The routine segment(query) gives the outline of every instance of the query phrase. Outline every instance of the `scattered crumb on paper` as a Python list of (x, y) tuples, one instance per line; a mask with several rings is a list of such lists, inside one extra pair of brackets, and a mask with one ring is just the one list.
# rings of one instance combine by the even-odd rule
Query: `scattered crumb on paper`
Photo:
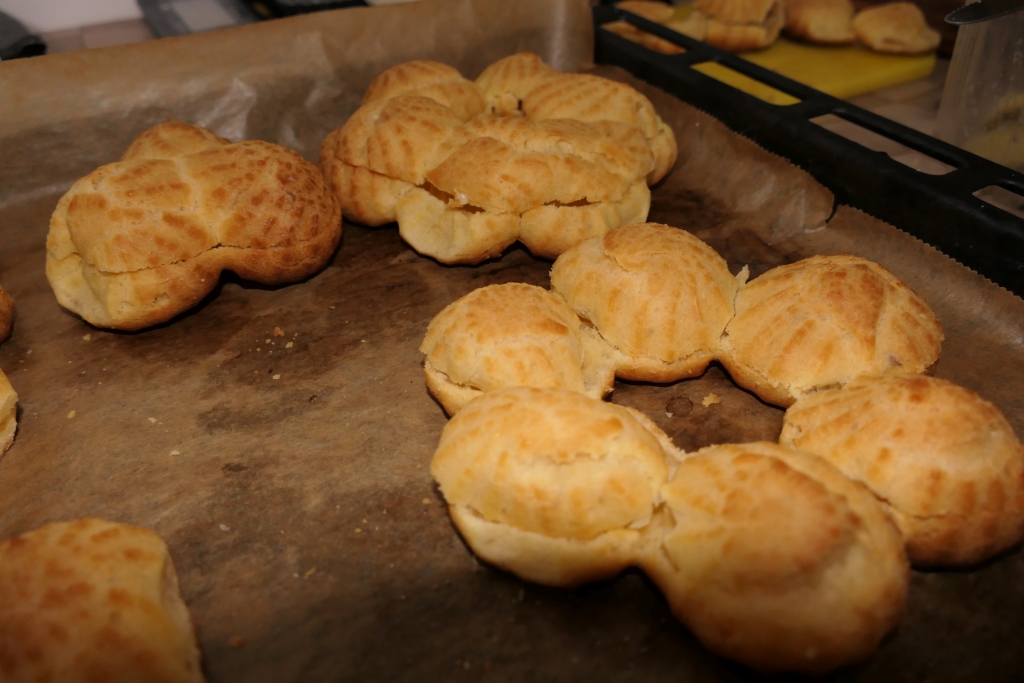
[(702, 406), (707, 407), (720, 402), (720, 398), (714, 393), (709, 393), (702, 401)]
[(312, 567), (304, 573), (303, 578), (307, 579), (314, 575), (316, 571), (316, 567)]
[(275, 326), (273, 330), (273, 336), (277, 337), (281, 337), (285, 336), (285, 334), (283, 330), (279, 327)]
[(75, 410), (71, 410), (68, 414), (66, 418), (71, 419), (75, 417), (76, 416), (76, 412)]

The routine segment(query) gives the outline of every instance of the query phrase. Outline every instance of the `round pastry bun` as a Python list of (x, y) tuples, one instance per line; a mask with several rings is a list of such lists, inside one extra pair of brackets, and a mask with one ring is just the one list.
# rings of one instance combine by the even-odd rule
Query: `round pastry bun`
[(858, 12), (852, 20), (852, 26), (858, 40), (870, 49), (880, 52), (898, 54), (922, 54), (934, 51), (941, 42), (941, 34), (929, 26), (920, 7), (910, 2), (892, 2), (885, 4), (868, 7)]
[(449, 505), (452, 519), (477, 557), (528, 580), (550, 586), (573, 586), (613, 576), (637, 561), (643, 528), (649, 524), (659, 489), (669, 476), (671, 454), (666, 454), (659, 439), (627, 409), (566, 390), (521, 388), (490, 391), (467, 405), (445, 426), (430, 469)]
[(174, 567), (163, 540), (147, 529), (95, 519), (52, 523), (0, 543), (0, 676), (5, 682), (54, 681), (65, 683), (111, 682), (202, 683), (200, 657), (187, 608), (181, 599)]
[(881, 506), (868, 491), (819, 458), (768, 442), (709, 446), (685, 458), (662, 492), (663, 503), (648, 533), (647, 553), (642, 566), (664, 593), (674, 614), (711, 650), (763, 672), (823, 672), (867, 657), (902, 615), (910, 575), (900, 536)]
[(979, 562), (1019, 542), (1024, 535), (1024, 449), (1001, 412), (974, 392), (944, 380), (918, 375), (859, 377), (838, 390), (823, 392), (802, 399), (787, 410), (779, 443), (821, 456), (850, 478), (866, 485), (885, 506), (903, 535), (909, 560), (920, 565), (965, 565)]
[(836, 388), (860, 375), (894, 373), (924, 373), (938, 360), (943, 337), (940, 324), (924, 300), (882, 266), (858, 257), (844, 256), (816, 256), (768, 271), (742, 288), (735, 299), (735, 316), (728, 324), (722, 339), (720, 359), (734, 380), (767, 402), (786, 407), (797, 399), (819, 390)]
[(813, 43), (834, 45), (849, 44), (855, 40), (853, 26), (854, 6), (850, 0), (783, 0), (785, 12), (785, 24), (784, 31), (787, 36)]
[(507, 387), (559, 388), (582, 393), (600, 399), (612, 390), (614, 378), (611, 350), (590, 330), (582, 326), (575, 314), (558, 296), (542, 288), (522, 283), (507, 283), (477, 289), (443, 309), (431, 322), (420, 348), (425, 355), (424, 366), (427, 386), (449, 414), (454, 415), (467, 403), (485, 392)]
[(603, 236), (586, 240), (558, 257), (551, 271), (551, 287), (615, 349), (616, 374), (623, 379), (663, 382), (699, 375), (718, 354), (719, 339), (733, 313), (733, 302), (742, 282), (731, 274), (724, 259), (709, 246), (684, 230), (654, 223), (638, 223), (616, 227)]

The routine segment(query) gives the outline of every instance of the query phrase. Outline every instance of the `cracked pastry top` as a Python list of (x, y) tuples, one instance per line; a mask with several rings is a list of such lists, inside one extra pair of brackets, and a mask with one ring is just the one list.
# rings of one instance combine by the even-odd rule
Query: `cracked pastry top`
[(666, 596), (672, 612), (711, 650), (761, 671), (821, 673), (867, 657), (902, 617), (910, 575), (900, 536), (880, 504), (863, 486), (850, 480), (823, 459), (766, 442), (709, 446), (685, 457), (670, 480), (661, 490), (662, 503), (646, 533), (649, 538), (642, 567)]
[(1019, 542), (1024, 535), (1024, 449), (1001, 412), (974, 392), (947, 381), (925, 376), (887, 376), (857, 378), (841, 389), (823, 392), (801, 399), (787, 410), (779, 443), (823, 457), (850, 478), (865, 485), (881, 501), (904, 536), (909, 560), (920, 565), (965, 565), (977, 563)]
[(485, 392), (504, 387), (522, 386), (565, 389), (600, 398), (612, 390), (614, 369), (608, 348), (593, 331), (584, 326), (560, 297), (542, 288), (522, 283), (507, 283), (477, 289), (449, 305), (433, 318), (420, 348), (425, 355), (424, 369), (428, 388), (451, 416), (457, 413), (465, 404)]
[(348, 219), (371, 226), (398, 221), (400, 235), (417, 251), (445, 263), (476, 263), (498, 255), (518, 239), (535, 255), (551, 259), (589, 236), (600, 235), (616, 225), (645, 219), (651, 202), (648, 185), (661, 179), (676, 161), (675, 137), (644, 96), (627, 85), (588, 75), (558, 73), (532, 54), (523, 53), (492, 63), (474, 84), (446, 65), (425, 61), (404, 63), (385, 71), (371, 84), (360, 107), (341, 128), (326, 136), (319, 162)]
[(204, 129), (179, 122), (166, 122), (144, 132), (129, 148), (120, 162), (105, 165), (75, 183), (59, 202), (51, 218), (47, 246), (46, 274), (60, 304), (98, 327), (135, 330), (162, 323), (195, 305), (215, 288), (222, 269), (267, 285), (299, 281), (325, 266), (341, 236), (340, 208), (317, 167), (281, 146), (259, 141), (231, 143)]
[(724, 259), (709, 246), (686, 231), (652, 222), (616, 227), (603, 236), (587, 240), (557, 258), (551, 272), (551, 286), (614, 350), (616, 375), (624, 379), (663, 382), (699, 375), (717, 355), (720, 337), (733, 314), (733, 303), (746, 272), (739, 279), (731, 274)]
[(672, 444), (649, 420), (637, 412), (571, 391), (552, 389), (515, 388), (490, 391), (466, 405), (444, 428), (430, 470), (447, 502), (453, 521), (477, 556), (522, 578), (550, 586), (573, 586), (613, 576), (639, 560), (641, 530), (649, 524), (660, 487), (670, 475)]
[(736, 297), (735, 316), (725, 328), (719, 358), (735, 382), (758, 395), (764, 401), (785, 407), (815, 391), (839, 387), (860, 375), (895, 373), (922, 373), (930, 369), (939, 358), (943, 335), (938, 320), (922, 298), (882, 266), (858, 257), (844, 256), (816, 256), (768, 271), (742, 287)]
[(97, 519), (52, 523), (0, 543), (0, 677), (5, 681), (59, 681), (63, 683), (85, 683), (89, 681), (146, 681), (154, 683), (203, 683), (200, 656), (189, 613), (180, 595), (176, 573), (165, 543), (151, 530)]

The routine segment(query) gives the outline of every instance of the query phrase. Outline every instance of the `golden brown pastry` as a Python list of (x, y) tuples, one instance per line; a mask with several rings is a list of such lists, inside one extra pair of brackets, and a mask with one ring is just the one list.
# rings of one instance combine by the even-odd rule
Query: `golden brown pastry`
[(855, 38), (853, 27), (854, 6), (849, 0), (784, 0), (785, 18), (784, 32), (791, 37), (818, 44), (851, 44)]
[(613, 576), (637, 561), (642, 529), (649, 524), (658, 491), (669, 475), (669, 460), (662, 445), (669, 439), (653, 435), (649, 420), (638, 420), (630, 410), (567, 390), (516, 388), (490, 391), (465, 406), (445, 427), (430, 469), (449, 505), (450, 515), (475, 555), (526, 580), (552, 586), (573, 586)]
[(904, 537), (908, 556), (913, 563), (927, 565), (963, 565), (979, 562), (1019, 542), (1024, 535), (1024, 449), (1000, 410), (971, 391), (944, 380), (918, 375), (900, 375), (857, 378), (841, 389), (823, 392), (802, 399), (788, 409), (779, 443), (824, 457), (850, 478), (866, 485), (888, 510)]
[(673, 30), (697, 40), (706, 40), (708, 29), (708, 19), (706, 15), (698, 11), (691, 11), (684, 17), (680, 19), (668, 21), (665, 25)]
[(722, 338), (720, 359), (734, 380), (769, 403), (785, 406), (816, 391), (839, 387), (860, 375), (892, 373), (922, 373), (938, 360), (943, 335), (939, 323), (925, 301), (882, 266), (857, 257), (844, 256), (816, 256), (768, 271), (742, 288), (735, 299), (735, 316), (729, 323)]
[(187, 608), (180, 598), (175, 570), (163, 541), (150, 530), (96, 519), (85, 519), (72, 522), (56, 522), (0, 543), (0, 678), (7, 683), (53, 681), (63, 683), (140, 683), (197, 683), (204, 680), (200, 668), (200, 657)]
[(15, 307), (13, 299), (0, 287), (0, 342), (5, 341), (10, 335), (12, 330)]
[(937, 48), (941, 40), (939, 32), (928, 26), (923, 13), (917, 6), (909, 2), (895, 2), (887, 4), (870, 7), (857, 13), (853, 20), (853, 26), (857, 39), (872, 50), (889, 53), (902, 54), (921, 54), (933, 51)]
[(558, 77), (560, 73), (546, 64), (536, 54), (523, 52), (515, 54), (497, 61), (487, 67), (480, 75), (475, 82), (482, 93), (491, 111), (504, 115), (513, 115), (520, 112), (522, 101), (526, 95), (546, 80)]
[[(437, 78), (451, 86), (458, 73), (432, 62), (400, 65), (377, 77), (361, 107), (342, 128), (330, 134), (323, 144), (320, 164), (347, 217), (372, 226), (397, 221), (401, 236), (416, 250), (446, 263), (475, 263), (498, 255), (519, 238), (537, 257), (553, 258), (586, 237), (602, 234), (615, 225), (645, 219), (651, 202), (647, 184), (667, 172), (676, 157), (675, 138), (645, 97), (628, 86), (593, 77), (557, 73), (533, 55), (520, 53), (494, 63), (473, 83), (459, 79), (457, 92), (461, 98), (469, 86), (479, 89), (473, 104), (453, 108), (451, 93), (438, 91)], [(564, 102), (556, 95), (577, 86), (584, 88)], [(544, 91), (545, 84), (557, 82), (555, 92)]]
[(683, 230), (655, 223), (640, 223), (620, 226), (601, 237), (586, 240), (558, 257), (551, 271), (551, 288), (563, 297), (581, 318), (593, 325), (602, 338), (613, 347), (617, 376), (627, 379), (663, 382), (699, 375), (717, 355), (720, 336), (733, 315), (733, 302), (742, 283), (729, 272), (726, 262), (711, 247)]
[(638, 128), (647, 140), (654, 158), (654, 166), (646, 176), (648, 185), (655, 185), (670, 171), (679, 154), (673, 131), (657, 114), (652, 104), (645, 96), (626, 84), (586, 74), (559, 74), (553, 78), (545, 79), (522, 99), (522, 111), (528, 117), (536, 121), (555, 119), (571, 119), (584, 122), (617, 122)]
[(674, 8), (669, 4), (652, 0), (623, 0), (615, 3), (615, 7), (635, 14), (654, 22), (663, 23), (672, 17), (674, 13)]
[(489, 285), (474, 291), (446, 307), (431, 321), (420, 349), (426, 356), (424, 366), (427, 386), (449, 414), (454, 415), (467, 403), (485, 392), (500, 388), (517, 386), (567, 389), (600, 399), (613, 389), (614, 373), (610, 350), (597, 335), (585, 327), (560, 297), (542, 288), (520, 283)]
[(105, 165), (75, 183), (59, 202), (51, 218), (47, 247), (47, 276), (60, 304), (100, 327), (135, 330), (161, 323), (192, 307), (216, 287), (221, 270), (231, 270), (242, 277), (266, 284), (281, 284), (306, 278), (326, 264), (341, 236), (339, 205), (316, 167), (284, 147), (254, 140), (231, 144), (201, 128), (170, 121), (143, 134), (120, 162)]
[(466, 79), (454, 68), (441, 63), (427, 60), (420, 60), (400, 64), (386, 71), (373, 81), (364, 95), (362, 102), (363, 106), (389, 100), (402, 95), (413, 95), (428, 98), (443, 105), (454, 112), (460, 120), (468, 120), (485, 111), (486, 104), (480, 91), (473, 82)]
[[(497, 256), (518, 239), (534, 254), (551, 259), (577, 243), (619, 224), (644, 219), (651, 202), (647, 182), (658, 165), (675, 162), (675, 138), (641, 94), (626, 86), (595, 78), (608, 100), (605, 114), (597, 117), (586, 104), (578, 117), (539, 102), (531, 112), (528, 98), (546, 83), (584, 77), (557, 73), (532, 53), (503, 58), (483, 72), (475, 86), (436, 62), (411, 62), (385, 72), (373, 83), (363, 105), (342, 128), (328, 135), (321, 152), (321, 167), (340, 199), (345, 216), (373, 226), (396, 220), (400, 234), (415, 250), (445, 263), (474, 263)], [(454, 92), (437, 90), (436, 79), (458, 84)], [(479, 88), (474, 99), (466, 94), (468, 85)], [(474, 104), (451, 104), (461, 96)]]
[(764, 672), (786, 671), (820, 673), (867, 657), (902, 616), (910, 574), (899, 534), (876, 499), (860, 484), (853, 482), (820, 458), (764, 442), (707, 447), (685, 458), (661, 492), (663, 505), (648, 532), (650, 543), (642, 566), (665, 594), (673, 612), (711, 650)]
[(18, 397), (5, 374), (0, 369), (0, 458), (8, 450), (13, 442), (17, 428), (17, 407)]
[(777, 38), (785, 22), (785, 14), (780, 0), (696, 0), (693, 4), (694, 9), (708, 18), (705, 42), (728, 51), (739, 52), (763, 49), (771, 45)]

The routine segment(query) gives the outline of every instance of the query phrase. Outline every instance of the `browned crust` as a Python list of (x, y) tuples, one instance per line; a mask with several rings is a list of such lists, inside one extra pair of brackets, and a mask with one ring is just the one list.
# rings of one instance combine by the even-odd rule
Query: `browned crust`
[[(267, 284), (280, 284), (304, 279), (327, 263), (341, 236), (341, 214), (338, 199), (332, 194), (319, 169), (291, 150), (259, 140), (230, 144), (202, 129), (170, 121), (144, 133), (126, 161), (105, 165), (77, 182), (59, 202), (51, 220), (47, 244), (47, 276), (60, 303), (96, 326), (133, 331), (165, 322), (194, 305), (215, 288), (221, 270), (232, 270), (244, 278)], [(184, 140), (185, 153), (177, 157), (167, 157), (176, 140)], [(146, 154), (167, 158), (145, 159)]]

